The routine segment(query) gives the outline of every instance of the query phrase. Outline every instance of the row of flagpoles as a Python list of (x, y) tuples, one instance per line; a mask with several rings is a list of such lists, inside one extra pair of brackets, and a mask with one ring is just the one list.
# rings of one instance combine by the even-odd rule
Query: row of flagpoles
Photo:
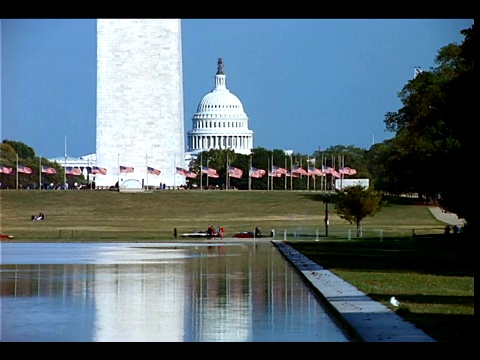
[[(293, 166), (292, 159), (290, 156), (290, 169), (287, 169), (287, 159), (284, 167), (273, 165), (273, 154), (271, 160), (268, 164), (268, 171), (264, 169), (258, 168), (252, 166), (252, 154), (251, 154), (248, 174), (249, 178), (249, 191), (251, 188), (251, 178), (262, 178), (267, 175), (267, 188), (273, 189), (273, 179), (285, 176), (285, 190), (287, 190), (287, 178), (291, 177), (290, 186), (291, 191), (293, 178), (307, 176), (307, 189), (309, 189), (309, 181), (312, 176), (314, 189), (315, 191), (315, 177), (321, 177), (321, 189), (326, 188), (326, 176), (331, 174), (331, 181), (333, 186), (334, 179), (342, 179), (346, 175), (355, 175), (357, 170), (344, 166), (344, 157), (339, 157), (339, 163), (338, 170), (335, 169), (335, 160), (332, 156), (331, 166), (324, 165), (324, 159), (322, 155), (322, 164), (321, 168), (316, 168), (315, 165), (316, 158), (308, 159), (309, 164), (306, 169), (303, 168), (300, 161), (300, 165)], [(16, 172), (13, 168), (0, 165), (0, 172), (9, 175), (17, 174), (17, 189), (18, 187), (18, 174), (22, 173), (30, 176), (33, 172), (31, 168), (18, 163), (18, 153), (17, 156)], [(230, 189), (230, 178), (243, 178), (243, 170), (231, 165), (227, 153), (226, 174), (226, 186)], [(209, 178), (219, 178), (220, 176), (216, 169), (211, 168), (207, 158), (207, 165), (203, 167), (203, 159), (201, 156), (200, 163), (200, 175), (207, 174), (207, 188)], [(42, 174), (57, 174), (56, 168), (40, 164), (43, 158), (39, 157), (39, 180), (40, 184)], [(180, 167), (176, 167), (175, 172), (180, 175), (193, 179), (197, 178), (198, 174), (196, 172)], [(100, 175), (107, 175), (107, 169), (103, 167), (94, 166), (86, 168), (89, 174)], [(82, 175), (82, 170), (78, 167), (67, 167), (65, 162), (65, 175), (69, 175), (78, 176)], [(148, 157), (146, 154), (146, 173), (157, 176), (161, 174), (161, 170), (148, 166)], [(119, 165), (119, 174), (126, 173), (135, 173), (135, 167)], [(203, 189), (203, 176), (200, 176), (200, 188)]]
[[(344, 157), (339, 158), (339, 166), (337, 171), (335, 168), (335, 162), (332, 158), (332, 166), (322, 165), (321, 169), (315, 167), (315, 159), (309, 159), (308, 163), (313, 163), (313, 166), (308, 166), (306, 170), (301, 166), (291, 166), (290, 170), (287, 169), (286, 160), (285, 161), (285, 167), (282, 167), (273, 165), (273, 155), (271, 160), (268, 165), (269, 170), (257, 168), (252, 166), (252, 156), (250, 156), (250, 162), (248, 174), (249, 178), (249, 191), (251, 188), (251, 178), (262, 178), (268, 174), (267, 187), (273, 188), (273, 178), (285, 176), (285, 191), (287, 188), (287, 177), (291, 178), (290, 186), (292, 190), (292, 179), (305, 176), (307, 177), (307, 189), (309, 189), (309, 180), (312, 176), (314, 183), (314, 191), (315, 189), (315, 178), (320, 176), (322, 180), (321, 187), (323, 189), (323, 180), (325, 177), (325, 190), (326, 188), (326, 176), (331, 174), (331, 180), (333, 185), (334, 179), (343, 179), (345, 175), (354, 175), (357, 173), (356, 169), (344, 166)], [(230, 178), (243, 178), (243, 170), (236, 167), (231, 166), (227, 154), (226, 177), (226, 182), (227, 188), (230, 188)], [(220, 176), (216, 169), (210, 168), (207, 161), (207, 166), (203, 166), (203, 160), (201, 157), (200, 164), (200, 175), (207, 174), (207, 188), (209, 178), (219, 178)], [(179, 167), (176, 167), (176, 173), (191, 179), (195, 179), (198, 175), (196, 172)], [(203, 176), (200, 176), (200, 188), (203, 189)]]

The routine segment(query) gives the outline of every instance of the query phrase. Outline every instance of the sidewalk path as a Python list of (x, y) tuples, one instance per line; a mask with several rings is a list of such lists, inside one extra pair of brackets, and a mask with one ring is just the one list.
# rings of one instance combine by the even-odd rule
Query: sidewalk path
[(460, 227), (464, 225), (464, 221), (463, 219), (459, 219), (457, 215), (452, 213), (441, 211), (443, 210), (438, 207), (428, 207), (431, 212), (438, 220), (450, 225), (456, 225), (460, 226)]

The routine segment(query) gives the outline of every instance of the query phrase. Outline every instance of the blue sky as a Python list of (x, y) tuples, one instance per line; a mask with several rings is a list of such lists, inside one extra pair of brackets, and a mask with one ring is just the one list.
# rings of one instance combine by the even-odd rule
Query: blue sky
[[(186, 19), (182, 23), (185, 134), (192, 126), (191, 120), (202, 97), (213, 89), (218, 57), (224, 58), (227, 88), (240, 99), (249, 118), (249, 128), (254, 131), (254, 147), (289, 150), (306, 155), (336, 145), (354, 146), (369, 149), (373, 142), (378, 143), (395, 136), (385, 130), (384, 118), (387, 112), (396, 111), (402, 106), (397, 94), (413, 76), (416, 65), (427, 71), (434, 66), (438, 50), (450, 43), (462, 44), (463, 38), (460, 31), (473, 25), (472, 19)], [(1, 139), (20, 141), (34, 148), (37, 155), (49, 158), (63, 156), (66, 136), (68, 156), (81, 156), (95, 152), (96, 130), (96, 25), (94, 19), (2, 19), (1, 24)]]

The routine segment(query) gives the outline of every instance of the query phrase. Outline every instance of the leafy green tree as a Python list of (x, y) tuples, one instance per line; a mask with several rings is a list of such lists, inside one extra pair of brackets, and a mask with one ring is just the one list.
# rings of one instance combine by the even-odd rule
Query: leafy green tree
[(20, 159), (34, 159), (35, 157), (35, 152), (33, 148), (27, 145), (22, 142), (5, 139), (3, 142), (5, 144), (9, 144), (15, 151)]
[(470, 28), (461, 31), (465, 38), (461, 45), (450, 44), (440, 49), (435, 59), (437, 67), (429, 71), (425, 71), (407, 83), (398, 96), (404, 105), (396, 112), (387, 113), (384, 120), (387, 130), (397, 133), (390, 143), (388, 173), (396, 180), (393, 187), (395, 191), (414, 192), (439, 202), (440, 206), (466, 220), (470, 228), (479, 229), (479, 220), (476, 209), (479, 199), (478, 192), (474, 191), (467, 196), (463, 194), (461, 184), (475, 160), (474, 155), (477, 151), (476, 131), (473, 127), (472, 116), (475, 112), (474, 85), (474, 25)]
[(383, 197), (381, 193), (371, 188), (367, 188), (361, 185), (355, 185), (343, 188), (342, 190), (336, 190), (337, 196), (335, 204), (336, 212), (339, 217), (347, 221), (351, 224), (356, 224), (357, 237), (362, 237), (362, 232), (361, 225), (363, 220), (368, 216), (374, 216), (379, 211), (380, 211), (383, 204)]

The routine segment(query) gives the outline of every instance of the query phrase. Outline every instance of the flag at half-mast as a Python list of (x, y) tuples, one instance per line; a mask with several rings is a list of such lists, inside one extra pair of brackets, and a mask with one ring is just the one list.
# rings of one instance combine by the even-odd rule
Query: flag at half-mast
[(6, 167), (2, 165), (0, 165), (0, 173), (5, 173), (3, 174), (11, 175), (13, 173), (13, 169), (10, 167)]
[(332, 173), (336, 170), (334, 168), (323, 165), (322, 166), (322, 171), (326, 174), (334, 174)]
[(80, 176), (82, 173), (81, 169), (78, 167), (66, 167), (65, 170), (66, 175)]
[(288, 177), (292, 177), (296, 178), (300, 177), (300, 174), (289, 171), (288, 170), (286, 176)]
[(152, 167), (148, 167), (147, 170), (149, 174), (156, 175), (160, 175), (161, 173), (161, 171)]
[(320, 169), (310, 166), (308, 169), (308, 173), (309, 175), (318, 176), (325, 176), (325, 173), (320, 170)]
[(235, 178), (241, 178), (243, 174), (243, 170), (240, 169), (235, 167), (230, 166), (229, 169), (229, 176)]
[(184, 176), (188, 178), (196, 178), (197, 176), (197, 174), (193, 172), (180, 167), (176, 167), (176, 173)]
[(32, 174), (32, 169), (29, 167), (22, 165), (18, 165), (17, 172), (20, 173), (29, 174), (27, 175)]
[(308, 175), (307, 171), (302, 168), (299, 166), (295, 166), (292, 171), (292, 173), (294, 173), (302, 175)]
[(91, 173), (97, 175), (106, 175), (107, 173), (107, 169), (103, 167), (93, 166), (92, 169)]
[(274, 166), (273, 165), (272, 170), (273, 173), (282, 175), (287, 173), (287, 170), (284, 168), (278, 166)]
[(266, 175), (266, 170), (262, 169), (258, 169), (254, 167), (253, 166), (250, 170), (250, 176), (253, 178), (260, 178)]
[(134, 167), (126, 166), (120, 166), (120, 173), (133, 173), (134, 171)]
[(55, 174), (57, 173), (56, 169), (52, 168), (54, 167), (45, 166), (47, 165), (42, 165), (42, 169), (41, 172), (47, 174)]
[(208, 177), (217, 178), (219, 178), (219, 174), (218, 174), (216, 169), (210, 168), (206, 166), (202, 166), (202, 174), (207, 174)]

